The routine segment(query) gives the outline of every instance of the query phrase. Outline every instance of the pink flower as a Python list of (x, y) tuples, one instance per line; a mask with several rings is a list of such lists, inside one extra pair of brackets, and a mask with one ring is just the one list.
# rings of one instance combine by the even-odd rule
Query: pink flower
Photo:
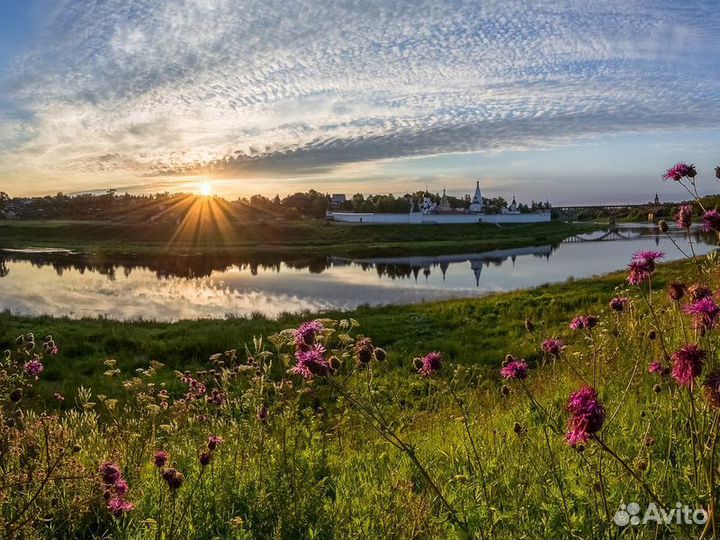
[(720, 212), (714, 209), (706, 212), (702, 217), (703, 225), (703, 229), (707, 232), (711, 231), (720, 232)]
[(588, 438), (599, 431), (603, 426), (605, 419), (605, 410), (598, 398), (596, 390), (590, 386), (585, 386), (570, 396), (566, 408), (571, 415), (568, 421), (568, 431), (566, 435), (567, 442), (572, 446), (587, 442)]
[(678, 227), (684, 229), (689, 229), (692, 224), (692, 219), (693, 209), (691, 205), (681, 205), (675, 217), (677, 222)]
[(223, 438), (217, 435), (211, 435), (208, 440), (208, 446), (209, 450), (213, 451), (224, 442)]
[(673, 363), (672, 370), (672, 377), (680, 384), (687, 387), (691, 387), (694, 381), (701, 373), (704, 361), (707, 356), (707, 353), (694, 344), (687, 344), (674, 353), (671, 357)]
[(655, 251), (638, 251), (633, 256), (629, 266), (629, 274), (627, 280), (631, 285), (641, 285), (650, 279), (651, 274), (655, 271), (656, 266), (656, 262), (664, 257), (664, 253)]
[(662, 179), (677, 181), (679, 181), (684, 177), (694, 178), (696, 175), (696, 171), (694, 165), (690, 165), (680, 162), (668, 169)]
[(123, 496), (127, 493), (128, 489), (128, 485), (126, 481), (122, 478), (117, 481), (114, 485), (115, 490), (118, 496), (122, 497)]
[(685, 312), (693, 317), (693, 324), (695, 328), (703, 332), (713, 328), (717, 325), (718, 319), (720, 315), (720, 308), (711, 296), (707, 296), (696, 301), (684, 307)]
[(422, 376), (429, 377), (442, 369), (443, 361), (441, 353), (437, 352), (431, 352), (422, 357), (418, 371)]
[(613, 310), (619, 312), (623, 312), (629, 301), (627, 298), (621, 297), (614, 297), (609, 303), (609, 307)]
[(296, 364), (289, 371), (306, 379), (310, 379), (316, 375), (321, 376), (329, 374), (329, 363), (324, 357), (326, 350), (321, 344), (316, 343), (304, 349), (298, 349), (295, 354), (296, 360)]
[(24, 366), (24, 371), (28, 376), (33, 377), (37, 380), (40, 374), (44, 371), (44, 366), (38, 359), (34, 359), (27, 362)]
[(656, 360), (656, 361), (651, 362), (648, 366), (647, 371), (650, 373), (661, 375), (664, 373), (665, 369), (661, 362)]
[(562, 340), (556, 339), (548, 339), (543, 341), (541, 345), (542, 351), (550, 356), (559, 357), (561, 353), (565, 346)]
[(267, 421), (269, 414), (269, 410), (267, 406), (263, 405), (257, 408), (257, 413), (256, 411), (257, 418), (261, 423), (265, 423)]
[(324, 330), (323, 324), (317, 320), (303, 322), (293, 333), (295, 341), (295, 345), (298, 350), (306, 350), (309, 346), (313, 345), (318, 334), (322, 333)]
[(99, 471), (102, 475), (103, 483), (108, 486), (114, 486), (118, 481), (122, 480), (122, 473), (120, 467), (115, 463), (111, 461), (107, 461), (100, 466)]
[(56, 392), (56, 393), (53, 394), (53, 398), (57, 401), (62, 402), (65, 400), (64, 396)]
[(528, 364), (523, 360), (513, 360), (506, 364), (500, 371), (502, 378), (509, 380), (523, 380), (527, 378), (528, 372)]
[(128, 501), (121, 497), (116, 497), (108, 500), (107, 506), (110, 512), (116, 517), (122, 517), (126, 513), (131, 511), (135, 509), (134, 504)]
[(162, 468), (168, 463), (169, 457), (169, 452), (162, 450), (160, 450), (155, 453), (154, 458), (154, 465), (158, 468)]
[(576, 317), (572, 320), (570, 324), (570, 328), (574, 330), (581, 330), (585, 329), (589, 330), (595, 327), (598, 321), (597, 317), (590, 315), (585, 316), (580, 316)]

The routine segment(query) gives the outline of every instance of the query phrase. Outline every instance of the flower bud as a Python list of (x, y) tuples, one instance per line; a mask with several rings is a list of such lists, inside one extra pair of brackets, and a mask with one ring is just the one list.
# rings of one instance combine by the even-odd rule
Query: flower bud
[(669, 229), (667, 222), (664, 220), (660, 220), (658, 224), (659, 230), (663, 233), (667, 233)]

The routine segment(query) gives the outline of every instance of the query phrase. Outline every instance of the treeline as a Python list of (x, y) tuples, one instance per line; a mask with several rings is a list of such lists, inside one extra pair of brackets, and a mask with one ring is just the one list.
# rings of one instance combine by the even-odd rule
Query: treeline
[[(185, 193), (163, 193), (140, 195), (126, 193), (120, 194), (111, 189), (104, 193), (68, 195), (61, 193), (51, 196), (24, 198), (12, 198), (0, 191), (0, 219), (121, 219), (159, 221), (178, 221), (194, 206), (205, 198)], [(327, 210), (386, 213), (409, 213), (414, 203), (421, 205), (425, 194), (422, 190), (400, 196), (379, 194), (373, 195), (355, 194), (343, 201), (333, 201), (331, 195), (311, 189), (305, 192), (298, 192), (282, 198), (278, 195), (267, 197), (259, 194), (230, 201), (218, 196), (212, 197), (214, 209), (221, 209), (224, 214), (239, 219), (267, 219), (294, 220), (304, 218), (323, 218)], [(470, 196), (459, 197), (447, 195), (447, 202), (450, 210), (464, 210), (470, 206)], [(485, 209), (489, 213), (499, 213), (508, 205), (504, 198), (484, 198)], [(518, 209), (522, 212), (529, 212), (545, 208), (543, 204), (534, 202), (530, 205), (519, 204)], [(433, 203), (439, 204), (442, 198), (440, 194), (430, 194)]]

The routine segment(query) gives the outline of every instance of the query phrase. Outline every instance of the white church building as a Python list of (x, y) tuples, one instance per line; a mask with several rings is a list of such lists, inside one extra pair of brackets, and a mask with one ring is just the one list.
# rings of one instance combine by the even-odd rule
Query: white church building
[(520, 213), (514, 196), (511, 204), (503, 209), (500, 213), (486, 213), (480, 188), (478, 181), (468, 209), (450, 209), (444, 189), (442, 198), (438, 204), (433, 203), (429, 191), (425, 192), (422, 201), (413, 200), (410, 213), (397, 214), (387, 213), (336, 212), (328, 211), (325, 218), (332, 221), (350, 223), (385, 224), (449, 224), (472, 223), (493, 223), (497, 224), (514, 223), (536, 223), (549, 222), (551, 218), (551, 212), (547, 210), (540, 212)]

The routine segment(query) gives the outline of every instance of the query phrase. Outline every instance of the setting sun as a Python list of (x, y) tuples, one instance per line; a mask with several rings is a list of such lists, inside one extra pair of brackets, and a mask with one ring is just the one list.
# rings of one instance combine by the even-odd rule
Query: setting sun
[(212, 187), (209, 183), (199, 184), (199, 194), (203, 196), (208, 196), (212, 195)]

